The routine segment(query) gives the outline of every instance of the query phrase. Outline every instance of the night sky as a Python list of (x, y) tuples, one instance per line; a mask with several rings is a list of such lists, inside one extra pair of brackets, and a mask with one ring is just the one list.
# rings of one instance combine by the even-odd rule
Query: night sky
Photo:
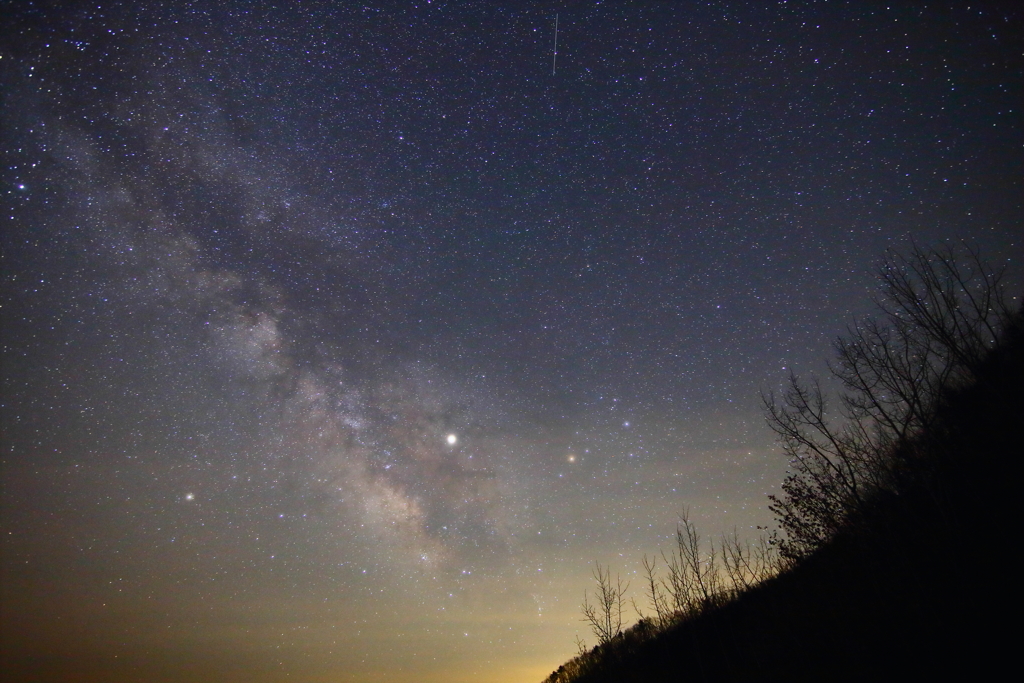
[(787, 466), (761, 415), (759, 391), (826, 370), (831, 341), (870, 309), (884, 250), (967, 241), (1020, 282), (1024, 238), (1024, 12), (993, 4), (806, 2), (559, 2), (256, 3), (200, 0), (188, 3), (5, 3), (0, 13), (2, 296), (2, 660), (10, 680), (149, 681), (538, 681), (576, 652), (576, 636), (594, 644), (578, 610), (596, 560), (631, 578), (643, 556), (668, 547), (684, 508), (707, 538), (733, 531), (752, 539), (771, 519), (765, 495), (778, 491)]

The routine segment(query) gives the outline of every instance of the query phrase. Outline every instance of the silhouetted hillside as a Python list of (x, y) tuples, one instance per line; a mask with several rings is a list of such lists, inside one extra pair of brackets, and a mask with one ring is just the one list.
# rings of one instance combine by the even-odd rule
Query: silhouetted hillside
[(648, 637), (628, 632), (587, 655), (583, 666), (567, 666), (548, 679), (552, 681), (774, 681), (811, 680), (822, 681), (995, 679), (1012, 652), (1006, 622), (1018, 570), (1011, 556), (1016, 553), (1012, 510), (1017, 500), (1017, 460), (1024, 455), (1024, 308), (1002, 320), (1001, 344), (990, 347), (970, 369), (970, 381), (948, 381), (931, 400), (927, 428), (893, 444), (886, 486), (872, 489), (861, 505), (846, 514), (838, 531), (819, 547), (799, 558), (789, 569), (725, 603)]

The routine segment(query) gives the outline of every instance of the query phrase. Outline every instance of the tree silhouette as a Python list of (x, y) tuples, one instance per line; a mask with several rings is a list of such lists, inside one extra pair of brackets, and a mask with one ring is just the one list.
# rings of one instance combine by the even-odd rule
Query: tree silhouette
[(586, 592), (581, 609), (585, 621), (589, 623), (600, 645), (607, 644), (621, 632), (624, 601), (629, 584), (623, 586), (621, 578), (617, 574), (613, 582), (609, 567), (604, 569), (598, 562), (593, 574), (597, 587), (595, 598), (596, 603), (591, 603), (589, 596)]
[(596, 605), (586, 594), (582, 612), (601, 642), (589, 652), (578, 640), (578, 655), (552, 673), (547, 683), (677, 680), (694, 671), (707, 680), (863, 679), (889, 675), (946, 677), (959, 669), (972, 676), (980, 667), (1005, 668), (1004, 596), (1011, 593), (1012, 576), (991, 570), (990, 595), (962, 589), (976, 579), (979, 562), (949, 562), (949, 547), (1001, 548), (1000, 523), (1012, 517), (1013, 493), (1005, 458), (1019, 450), (1019, 419), (1024, 411), (1024, 305), (1013, 311), (1004, 289), (1002, 271), (989, 268), (972, 248), (961, 246), (889, 254), (882, 266), (877, 317), (856, 321), (834, 345), (835, 357), (828, 368), (842, 387), (831, 412), (822, 385), (792, 376), (782, 395), (763, 394), (766, 417), (792, 461), (781, 495), (770, 497), (783, 537), (772, 531), (753, 545), (734, 535), (703, 541), (684, 510), (677, 528), (674, 550), (642, 561), (644, 592), (653, 612), (647, 617), (633, 601), (639, 622), (620, 632), (625, 587), (598, 563)]
[(791, 560), (808, 554), (831, 538), (880, 491), (895, 491), (902, 464), (911, 451), (903, 446), (933, 422), (941, 393), (971, 380), (988, 351), (995, 347), (1012, 313), (1003, 284), (1003, 271), (990, 268), (973, 248), (965, 247), (913, 248), (906, 257), (891, 251), (880, 269), (882, 296), (875, 301), (882, 317), (857, 321), (835, 344), (836, 360), (828, 369), (841, 383), (840, 424), (830, 422), (826, 397), (817, 380), (805, 385), (794, 373), (780, 401), (772, 392), (762, 396), (768, 425), (778, 434), (792, 467), (783, 484), (783, 496), (770, 496), (771, 506), (786, 536), (782, 541), (782, 553)]

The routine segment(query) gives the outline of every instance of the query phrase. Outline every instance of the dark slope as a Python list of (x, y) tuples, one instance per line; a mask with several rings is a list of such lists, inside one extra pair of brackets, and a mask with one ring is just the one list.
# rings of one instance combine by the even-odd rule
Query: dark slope
[(875, 500), (869, 512), (847, 532), (785, 574), (743, 595), (740, 599), (638, 645), (606, 652), (602, 665), (576, 681), (617, 681), (886, 680), (909, 676), (911, 680), (988, 679), (1009, 658), (1009, 635), (1003, 622), (1012, 608), (1018, 569), (1015, 561), (1014, 510), (1018, 496), (1017, 463), (1024, 454), (1024, 324), (1017, 314), (999, 350), (990, 354), (973, 384), (944, 396), (935, 426), (911, 445), (898, 494)]

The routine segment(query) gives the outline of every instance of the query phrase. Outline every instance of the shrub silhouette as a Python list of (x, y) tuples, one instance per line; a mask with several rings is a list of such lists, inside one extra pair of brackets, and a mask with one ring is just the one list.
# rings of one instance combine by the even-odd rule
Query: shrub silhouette
[(735, 531), (732, 537), (723, 537), (717, 547), (711, 542), (705, 551), (696, 527), (684, 510), (677, 527), (676, 545), (672, 552), (661, 554), (668, 575), (659, 578), (657, 558), (643, 558), (646, 597), (654, 613), (648, 617), (634, 600), (631, 605), (640, 618), (636, 624), (622, 632), (622, 615), (628, 582), (624, 587), (619, 576), (613, 581), (610, 569), (597, 564), (593, 574), (596, 584), (594, 604), (586, 592), (581, 609), (584, 622), (588, 623), (598, 640), (598, 645), (588, 652), (583, 642), (577, 639), (578, 655), (561, 666), (548, 677), (547, 683), (564, 683), (597, 672), (611, 661), (621, 661), (639, 652), (644, 644), (672, 628), (693, 620), (737, 598), (746, 590), (779, 573), (785, 565), (771, 536), (762, 536), (755, 545), (740, 541)]

